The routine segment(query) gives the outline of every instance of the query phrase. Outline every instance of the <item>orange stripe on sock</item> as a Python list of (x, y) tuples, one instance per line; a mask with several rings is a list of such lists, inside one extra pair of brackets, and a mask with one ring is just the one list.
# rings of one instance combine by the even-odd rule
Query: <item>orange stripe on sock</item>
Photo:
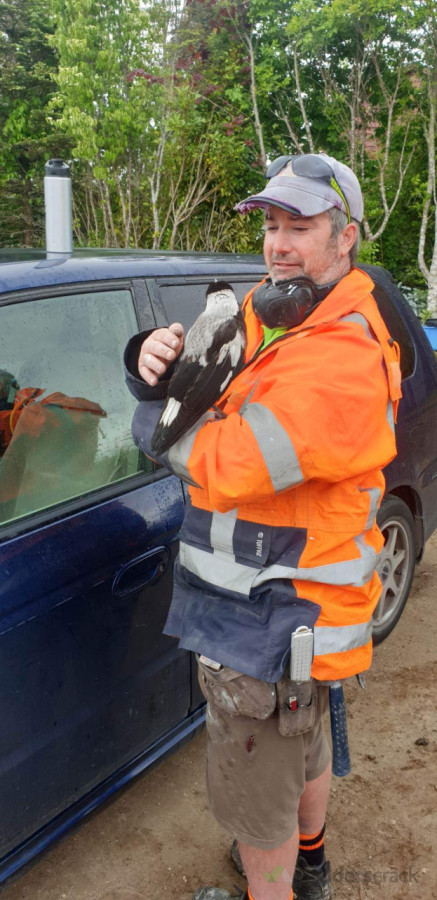
[[(247, 893), (249, 900), (254, 900), (254, 898), (249, 887), (247, 889)], [(292, 889), (290, 895), (289, 900), (293, 900), (294, 896), (294, 893)]]
[(318, 848), (323, 845), (324, 841), (324, 836), (320, 841), (315, 844), (309, 845), (307, 844), (303, 845), (299, 844), (299, 849), (301, 850), (305, 850), (309, 851), (314, 850)]
[(319, 831), (313, 834), (304, 834), (300, 833), (299, 837), (301, 841), (303, 840), (307, 841), (309, 840), (313, 840), (317, 837), (319, 836), (321, 829), (319, 829)]

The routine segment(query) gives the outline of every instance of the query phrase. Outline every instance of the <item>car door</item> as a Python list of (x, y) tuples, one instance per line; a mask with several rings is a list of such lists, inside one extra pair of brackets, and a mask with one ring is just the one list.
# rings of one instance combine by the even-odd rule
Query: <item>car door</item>
[(146, 459), (131, 442), (130, 423), (135, 403), (124, 385), (122, 354), (128, 338), (139, 330), (152, 327), (155, 321), (141, 281), (78, 286), (8, 295), (0, 304), (0, 388), (2, 435), (0, 462), (0, 711), (2, 726), (0, 733), (0, 858), (58, 819), (132, 761), (152, 758), (167, 736), (176, 736), (190, 709), (190, 654), (177, 650), (177, 641), (161, 634), (171, 596), (173, 562), (184, 505), (181, 482)]

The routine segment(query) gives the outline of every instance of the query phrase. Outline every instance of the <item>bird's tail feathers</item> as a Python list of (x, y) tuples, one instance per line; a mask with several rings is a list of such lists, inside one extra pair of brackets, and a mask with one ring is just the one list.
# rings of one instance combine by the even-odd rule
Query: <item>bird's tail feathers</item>
[(175, 420), (167, 426), (160, 420), (157, 425), (153, 434), (151, 444), (152, 452), (158, 456), (162, 456), (166, 452), (194, 425), (198, 418), (197, 416), (190, 420), (185, 417), (183, 422)]

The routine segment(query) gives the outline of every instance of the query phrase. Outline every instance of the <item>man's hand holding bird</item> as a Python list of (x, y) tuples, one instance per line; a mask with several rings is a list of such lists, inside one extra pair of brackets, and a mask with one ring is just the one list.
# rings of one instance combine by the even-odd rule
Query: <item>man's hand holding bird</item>
[(174, 323), (167, 328), (159, 328), (146, 338), (141, 347), (138, 365), (139, 372), (144, 381), (151, 386), (155, 386), (159, 377), (163, 376), (169, 367), (177, 358), (182, 351), (184, 340), (184, 333), (183, 326), (179, 323)]

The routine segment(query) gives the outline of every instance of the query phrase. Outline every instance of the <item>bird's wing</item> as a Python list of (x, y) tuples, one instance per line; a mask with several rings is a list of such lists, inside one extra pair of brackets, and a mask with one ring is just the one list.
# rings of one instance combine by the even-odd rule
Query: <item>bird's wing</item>
[(244, 360), (245, 338), (243, 325), (235, 317), (218, 328), (211, 343), (201, 362), (197, 359), (192, 359), (188, 354), (182, 358), (169, 384), (168, 399), (154, 433), (152, 441), (152, 449), (158, 456), (175, 443), (214, 403), (220, 396), (231, 379), (241, 367)]

